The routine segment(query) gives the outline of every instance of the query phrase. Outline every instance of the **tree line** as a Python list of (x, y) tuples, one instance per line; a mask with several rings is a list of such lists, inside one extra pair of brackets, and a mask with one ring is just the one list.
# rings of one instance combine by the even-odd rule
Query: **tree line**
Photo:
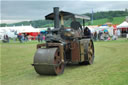
[[(32, 21), (25, 21), (17, 23), (9, 24), (4, 23), (0, 24), (0, 27), (11, 26), (16, 26), (27, 25), (31, 25), (36, 28), (49, 27), (53, 26), (53, 21), (49, 20), (36, 20)], [(128, 16), (128, 9), (125, 9), (125, 11), (110, 11), (104, 12), (104, 11), (93, 13), (93, 20), (104, 19), (102, 18), (107, 18), (110, 23), (113, 19), (113, 17), (117, 17)], [(82, 15), (86, 15), (90, 17), (91, 19), (92, 17), (92, 13), (87, 13)], [(66, 23), (66, 26), (70, 25), (68, 24), (70, 23)], [(67, 21), (69, 22), (72, 20)]]
[[(113, 11), (103, 12), (99, 12), (93, 13), (93, 19), (95, 20), (100, 19), (113, 17), (117, 17), (128, 16), (128, 11), (126, 10), (124, 11)], [(91, 17), (92, 17), (92, 13), (85, 13), (87, 14), (83, 14), (88, 16)]]

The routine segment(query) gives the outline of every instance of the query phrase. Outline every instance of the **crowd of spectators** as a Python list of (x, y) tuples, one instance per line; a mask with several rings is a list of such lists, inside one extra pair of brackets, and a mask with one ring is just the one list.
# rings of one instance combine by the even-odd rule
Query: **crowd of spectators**
[(106, 30), (104, 31), (98, 31), (100, 32), (95, 31), (95, 32), (91, 34), (92, 39), (95, 41), (100, 40), (98, 41), (103, 41), (116, 40), (118, 39), (118, 36), (119, 38), (121, 34), (119, 30), (116, 30), (118, 31), (114, 34), (112, 35), (114, 36), (110, 36), (108, 31)]

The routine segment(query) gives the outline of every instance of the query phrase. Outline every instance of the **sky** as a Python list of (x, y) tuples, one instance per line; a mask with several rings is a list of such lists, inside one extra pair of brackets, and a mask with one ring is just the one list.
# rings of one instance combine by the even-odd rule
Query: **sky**
[(53, 12), (53, 7), (60, 7), (60, 11), (61, 10), (67, 11), (79, 14), (90, 13), (92, 12), (92, 8), (94, 12), (102, 11), (119, 10), (125, 10), (125, 8), (128, 8), (128, 0), (118, 0), (114, 1), (106, 0), (98, 0), (100, 1), (95, 0), (91, 0), (87, 1), (83, 0), (21, 0), (23, 1), (17, 0), (1, 0), (0, 4), (0, 9), (1, 23), (12, 23), (22, 21), (36, 20), (40, 19), (44, 19), (44, 16), (52, 12)]

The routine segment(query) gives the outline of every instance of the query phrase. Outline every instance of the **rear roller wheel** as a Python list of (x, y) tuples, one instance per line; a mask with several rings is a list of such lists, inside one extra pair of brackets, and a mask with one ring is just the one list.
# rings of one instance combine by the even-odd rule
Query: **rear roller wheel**
[(91, 39), (88, 44), (85, 46), (85, 51), (84, 49), (85, 53), (85, 60), (84, 64), (90, 64), (88, 65), (93, 64), (94, 58), (94, 48), (93, 41)]
[(88, 47), (88, 54), (87, 52), (88, 56), (88, 59), (87, 63), (89, 64), (93, 64), (94, 58), (94, 46), (92, 41), (90, 41)]

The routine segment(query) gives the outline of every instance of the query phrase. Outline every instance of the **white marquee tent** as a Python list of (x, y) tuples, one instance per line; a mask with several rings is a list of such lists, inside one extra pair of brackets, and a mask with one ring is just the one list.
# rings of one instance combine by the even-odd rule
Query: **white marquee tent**
[(31, 26), (14, 26), (12, 27), (0, 27), (0, 35), (1, 37), (6, 34), (10, 37), (13, 38), (13, 37), (17, 37), (18, 36), (14, 33), (17, 32), (17, 34), (21, 33), (32, 32), (40, 32), (40, 30), (38, 29), (36, 29)]
[(117, 30), (118, 28), (121, 32), (121, 36), (123, 37), (127, 37), (126, 36), (128, 33), (128, 22), (124, 21), (124, 22), (117, 26)]
[(119, 25), (117, 25), (117, 28), (128, 28), (128, 22), (125, 21)]

